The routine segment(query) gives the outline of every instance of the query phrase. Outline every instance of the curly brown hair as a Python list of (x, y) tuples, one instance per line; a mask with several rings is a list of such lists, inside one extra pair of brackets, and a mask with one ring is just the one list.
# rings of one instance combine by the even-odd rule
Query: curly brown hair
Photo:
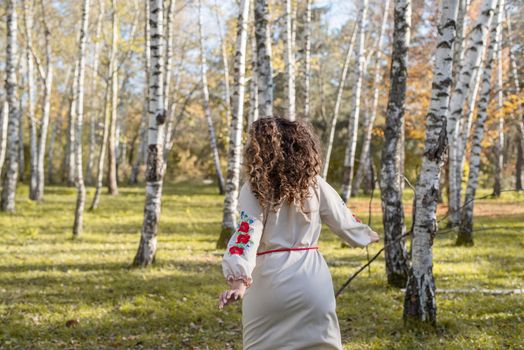
[(278, 117), (260, 118), (252, 123), (247, 144), (244, 151), (244, 171), (253, 193), (258, 200), (264, 211), (269, 210), (275, 211), (284, 203), (293, 203), (299, 206), (301, 212), (305, 213), (304, 207), (305, 199), (311, 196), (309, 187), (317, 185), (316, 176), (320, 173), (321, 161), (318, 139), (311, 129), (310, 124), (303, 121), (291, 121)]

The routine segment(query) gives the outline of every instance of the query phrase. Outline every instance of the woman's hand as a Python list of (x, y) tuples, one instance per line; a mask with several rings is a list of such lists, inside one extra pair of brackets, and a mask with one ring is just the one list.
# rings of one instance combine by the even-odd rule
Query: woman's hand
[(223, 309), (223, 307), (239, 299), (242, 299), (244, 295), (246, 290), (246, 286), (241, 279), (230, 283), (230, 290), (225, 291), (220, 295), (219, 300), (219, 309)]
[(377, 233), (373, 231), (371, 231), (369, 235), (371, 239), (371, 243), (376, 243), (380, 241), (380, 237), (379, 237), (378, 233)]

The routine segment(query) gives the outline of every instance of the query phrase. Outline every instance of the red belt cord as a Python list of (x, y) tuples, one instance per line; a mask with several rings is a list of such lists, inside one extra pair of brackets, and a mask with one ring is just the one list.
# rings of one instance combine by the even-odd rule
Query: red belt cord
[(273, 253), (278, 252), (292, 251), (309, 250), (316, 250), (320, 248), (317, 246), (313, 246), (315, 247), (306, 247), (288, 248), (283, 248), (271, 250), (260, 252), (257, 253), (257, 256)]

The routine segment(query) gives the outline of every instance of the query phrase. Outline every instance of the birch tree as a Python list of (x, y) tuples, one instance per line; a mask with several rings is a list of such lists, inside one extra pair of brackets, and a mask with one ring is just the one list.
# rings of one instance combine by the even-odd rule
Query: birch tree
[(75, 94), (77, 93), (78, 89), (77, 85), (78, 81), (79, 69), (78, 64), (78, 60), (75, 60), (75, 65), (73, 77), (71, 98), (70, 102), (70, 106), (68, 118), (67, 137), (67, 143), (65, 155), (65, 163), (67, 168), (66, 179), (68, 185), (72, 185), (75, 184), (75, 157), (76, 135), (76, 127), (75, 125), (77, 108), (76, 107), (77, 99)]
[(29, 189), (29, 198), (32, 200), (37, 200), (37, 136), (38, 132), (35, 111), (35, 96), (34, 63), (32, 53), (33, 10), (33, 6), (32, 1), (23, 0), (23, 8), (25, 27), (25, 39), (26, 45), (25, 52), (26, 56), (27, 92), (28, 96), (27, 101), (27, 108), (30, 131), (30, 166)]
[(257, 64), (257, 47), (255, 37), (255, 29), (253, 25), (253, 29), (251, 41), (252, 53), (251, 70), (250, 93), (250, 97), (248, 117), (248, 128), (250, 128), (252, 123), (258, 119), (259, 112), (258, 109), (258, 99)]
[(37, 155), (37, 181), (36, 200), (42, 200), (44, 195), (45, 179), (45, 173), (44, 169), (47, 135), (48, 131), (51, 107), (51, 99), (53, 80), (53, 66), (51, 60), (51, 42), (50, 44), (51, 33), (47, 21), (46, 11), (43, 0), (40, 1), (41, 15), (41, 20), (43, 25), (44, 31), (45, 61), (45, 69), (39, 58), (35, 55), (38, 71), (44, 86), (42, 106), (42, 113), (40, 131), (40, 135), (38, 140)]
[(83, 226), (83, 213), (85, 202), (85, 198), (86, 194), (83, 177), (82, 156), (82, 139), (83, 115), (85, 63), (86, 59), (86, 49), (88, 30), (89, 12), (90, 0), (84, 0), (83, 3), (81, 19), (81, 26), (79, 38), (79, 46), (77, 63), (78, 69), (76, 99), (76, 132), (75, 165), (76, 169), (75, 176), (75, 182), (77, 189), (77, 197), (73, 230), (73, 237), (77, 237), (81, 235)]
[(15, 199), (18, 176), (19, 123), (18, 106), (16, 59), (18, 50), (17, 35), (17, 25), (16, 0), (6, 0), (6, 7), (7, 36), (6, 45), (6, 70), (5, 74), (6, 78), (6, 98), (8, 105), (9, 112), (7, 132), (7, 139), (6, 160), (4, 164), (5, 169), (2, 181), (2, 191), (0, 209), (6, 212), (15, 212)]
[(328, 137), (325, 156), (324, 157), (322, 172), (322, 176), (325, 180), (327, 177), (329, 166), (333, 145), (335, 132), (343, 94), (348, 70), (355, 39), (357, 31), (357, 27), (355, 26), (352, 31), (351, 37), (350, 39), (348, 48), (346, 52), (344, 63), (342, 68), (341, 77), (339, 81), (333, 115), (330, 124)]
[(304, 17), (305, 21), (304, 26), (304, 62), (303, 66), (304, 70), (304, 83), (303, 94), (304, 112), (303, 116), (305, 120), (310, 120), (310, 91), (311, 69), (311, 14), (312, 0), (306, 0), (306, 12)]
[(285, 63), (286, 75), (285, 84), (287, 111), (287, 118), (292, 121), (296, 120), (295, 93), (295, 64), (294, 43), (292, 29), (291, 13), (292, 9), (291, 0), (286, 0), (285, 3), (285, 36), (284, 34), (285, 42)]
[(355, 75), (355, 80), (353, 104), (353, 110), (350, 116), (348, 124), (348, 141), (345, 152), (343, 181), (342, 186), (342, 198), (346, 203), (351, 195), (351, 185), (353, 178), (353, 169), (354, 165), (358, 132), (360, 109), (360, 99), (362, 87), (362, 82), (364, 73), (365, 55), (365, 27), (368, 4), (368, 0), (363, 0), (361, 3), (358, 22), (358, 32), (357, 37), (358, 41), (357, 64)]
[[(99, 0), (99, 6), (94, 39), (93, 57), (93, 61), (90, 92), (93, 100), (97, 100), (96, 95), (99, 83), (98, 75), (100, 50), (102, 45), (102, 30), (103, 18), (105, 11), (105, 0)], [(97, 121), (99, 112), (98, 108), (99, 104), (94, 102), (89, 113), (89, 148), (86, 172), (86, 182), (91, 185), (93, 181), (93, 171), (95, 159), (96, 135)]]
[[(497, 114), (498, 118), (497, 123), (497, 139), (495, 142), (495, 174), (493, 194), (495, 197), (499, 197), (502, 189), (502, 175), (504, 163), (504, 157), (503, 153), (504, 143), (504, 129), (503, 106), (504, 102), (503, 89), (503, 79), (502, 56), (502, 30), (497, 30), (497, 36), (496, 40), (498, 43), (496, 52), (497, 58), (496, 82), (495, 89), (497, 96)], [(504, 0), (498, 0), (498, 23), (502, 24), (502, 19), (504, 12)]]
[(117, 170), (117, 134), (118, 112), (118, 42), (118, 15), (115, 0), (112, 0), (112, 43), (110, 60), (110, 64), (113, 68), (111, 72), (111, 116), (109, 126), (108, 149), (108, 177), (107, 181), (108, 191), (109, 195), (118, 195)]
[(393, 286), (404, 287), (406, 283), (409, 266), (405, 244), (405, 240), (399, 238), (405, 234), (404, 211), (402, 199), (402, 187), (399, 178), (400, 168), (401, 138), (405, 109), (408, 66), (408, 50), (410, 42), (411, 18), (411, 0), (396, 0), (394, 6), (394, 17), (393, 48), (390, 72), (390, 88), (386, 116), (386, 124), (384, 132), (384, 144), (382, 152), (380, 182), (383, 218), (386, 268), (388, 283)]
[(463, 59), (464, 63), (460, 70), (450, 101), (450, 112), (448, 120), (447, 129), (449, 152), (448, 160), (449, 164), (449, 190), (448, 205), (449, 209), (448, 223), (450, 227), (458, 226), (460, 215), (459, 211), (461, 195), (460, 190), (461, 186), (460, 181), (457, 177), (458, 172), (457, 169), (459, 163), (457, 157), (457, 143), (463, 112), (464, 103), (469, 90), (472, 85), (472, 77), (479, 68), (484, 50), (486, 45), (487, 36), (492, 19), (493, 11), (496, 4), (496, 0), (485, 0), (476, 23), (469, 35)]
[(436, 209), (438, 199), (440, 170), (447, 147), (446, 125), (451, 87), (453, 46), (456, 34), (455, 22), (457, 18), (458, 6), (458, 0), (445, 0), (442, 4), (442, 13), (438, 31), (438, 41), (435, 58), (431, 100), (428, 113), (426, 117), (426, 138), (421, 169), (416, 188), (412, 237), (411, 259), (412, 265), (409, 271), (404, 302), (404, 321), (411, 321), (416, 324), (423, 322), (435, 325), (437, 316), (432, 259), (432, 248), (433, 240), (437, 232)]
[(215, 132), (211, 115), (211, 112), (209, 104), (209, 95), (207, 79), (207, 63), (204, 46), (203, 28), (202, 26), (203, 20), (201, 0), (199, 0), (199, 31), (200, 53), (200, 68), (203, 97), (205, 117), (206, 118), (209, 135), (210, 143), (216, 174), (220, 194), (225, 194), (225, 188), (224, 179), (222, 174)]
[(501, 9), (500, 2), (491, 27), (490, 35), (490, 39), (485, 67), (484, 66), (477, 110), (477, 118), (475, 124), (475, 128), (471, 143), (471, 151), (469, 163), (469, 172), (464, 205), (461, 212), (461, 220), (456, 242), (457, 245), (474, 245), (473, 234), (473, 213), (475, 196), (478, 183), (480, 159), (482, 147), (481, 143), (484, 137), (485, 124), (488, 116), (488, 107), (490, 99), (491, 89), (491, 80), (495, 56), (498, 50), (501, 28)]
[(144, 26), (144, 35), (145, 39), (144, 54), (144, 68), (146, 84), (146, 90), (144, 93), (144, 98), (145, 100), (140, 127), (140, 140), (138, 154), (132, 169), (130, 180), (130, 184), (136, 184), (138, 181), (138, 174), (140, 169), (140, 165), (145, 162), (145, 157), (147, 152), (146, 148), (147, 142), (146, 137), (147, 135), (146, 128), (148, 116), (148, 108), (149, 102), (148, 92), (150, 84), (149, 80), (151, 63), (150, 36), (150, 26), (149, 22), (150, 20), (149, 15), (150, 17), (149, 1), (144, 1), (144, 11), (145, 15)]
[(148, 148), (146, 178), (146, 194), (144, 210), (144, 218), (139, 246), (133, 264), (137, 266), (145, 266), (154, 263), (157, 245), (157, 236), (161, 207), (161, 196), (163, 180), (163, 151), (164, 143), (166, 112), (164, 108), (164, 61), (165, 57), (164, 53), (165, 45), (163, 18), (164, 18), (163, 0), (149, 0), (150, 37), (151, 65), (149, 75), (148, 128)]
[(377, 114), (379, 98), (379, 93), (381, 73), (381, 46), (385, 33), (388, 16), (390, 0), (385, 0), (384, 4), (382, 21), (378, 38), (375, 59), (374, 73), (372, 85), (373, 87), (373, 94), (371, 106), (371, 112), (365, 123), (364, 134), (359, 161), (359, 165), (353, 186), (352, 192), (356, 195), (358, 193), (362, 180), (367, 168), (368, 168), (371, 160), (370, 149), (373, 127)]
[(273, 117), (273, 71), (271, 59), (272, 58), (271, 39), (269, 21), (269, 12), (267, 0), (255, 0), (254, 16), (255, 24), (255, 37), (257, 49), (257, 69), (258, 101), (258, 112), (260, 117)]
[(243, 0), (240, 4), (239, 14), (237, 24), (237, 39), (234, 66), (234, 82), (233, 105), (233, 112), (231, 120), (230, 130), (227, 174), (226, 183), (226, 190), (224, 202), (222, 229), (217, 245), (218, 248), (225, 248), (231, 235), (235, 231), (236, 225), (236, 219), (235, 215), (240, 184), (240, 165), (242, 149), (242, 137), (244, 104), (246, 59), (248, 28), (248, 18), (249, 14), (250, 0)]
[(220, 21), (219, 11), (218, 8), (215, 12), (217, 23), (218, 33), (223, 65), (224, 83), (224, 101), (226, 116), (226, 124), (230, 126), (231, 120), (231, 99), (229, 77), (230, 76), (229, 69), (229, 64), (227, 54), (227, 47), (222, 28)]

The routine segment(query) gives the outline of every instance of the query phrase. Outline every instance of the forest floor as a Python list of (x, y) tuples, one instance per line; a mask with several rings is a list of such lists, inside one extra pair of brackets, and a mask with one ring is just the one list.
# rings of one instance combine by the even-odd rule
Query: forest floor
[[(182, 183), (165, 186), (156, 264), (152, 268), (134, 269), (129, 267), (137, 248), (144, 203), (143, 187), (121, 188), (119, 197), (103, 196), (98, 211), (85, 213), (83, 236), (75, 241), (71, 239), (75, 193), (72, 187), (46, 187), (45, 203), (33, 203), (27, 199), (27, 186), (19, 187), (16, 215), (0, 214), (0, 349), (241, 349), (241, 317), (239, 303), (221, 312), (217, 307), (218, 294), (226, 287), (221, 272), (220, 263), (222, 252), (214, 248), (220, 230), (222, 199), (213, 186)], [(357, 277), (336, 302), (344, 344), (349, 349), (524, 349), (524, 295), (484, 295), (474, 289), (515, 289), (524, 287), (524, 193), (504, 193), (500, 199), (484, 199), (476, 203), (475, 247), (455, 247), (455, 232), (437, 235), (434, 248), (434, 270), (437, 287), (443, 289), (468, 289), (474, 292), (466, 294), (438, 294), (438, 330), (406, 330), (402, 321), (403, 293), (398, 289), (388, 287), (385, 279), (383, 255), (372, 265), (370, 274), (366, 271)], [(335, 287), (339, 287), (351, 273), (366, 261), (366, 250), (342, 248), (338, 237), (324, 229), (320, 245), (332, 273)], [(369, 198), (359, 197), (351, 201), (351, 209), (366, 222)], [(381, 233), (380, 202), (377, 194), (373, 203), (373, 226)], [(370, 255), (379, 250), (380, 244), (370, 247)], [(88, 199), (92, 199), (93, 189), (88, 188)]]

